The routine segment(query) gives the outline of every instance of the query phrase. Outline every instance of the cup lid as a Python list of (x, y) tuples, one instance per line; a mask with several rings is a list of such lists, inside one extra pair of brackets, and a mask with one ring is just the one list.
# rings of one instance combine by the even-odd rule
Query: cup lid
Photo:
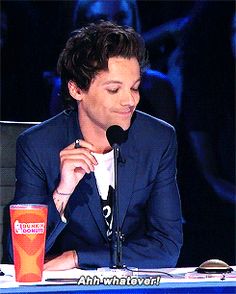
[(48, 206), (44, 204), (11, 204), (10, 207), (10, 209), (34, 209), (43, 208), (47, 208)]

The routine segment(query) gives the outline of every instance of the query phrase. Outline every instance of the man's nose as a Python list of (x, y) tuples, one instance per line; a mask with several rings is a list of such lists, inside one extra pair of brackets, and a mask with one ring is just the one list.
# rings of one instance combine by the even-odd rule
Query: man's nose
[(126, 106), (134, 106), (136, 105), (136, 101), (135, 96), (133, 93), (129, 92), (124, 95), (123, 96), (121, 100), (121, 105)]

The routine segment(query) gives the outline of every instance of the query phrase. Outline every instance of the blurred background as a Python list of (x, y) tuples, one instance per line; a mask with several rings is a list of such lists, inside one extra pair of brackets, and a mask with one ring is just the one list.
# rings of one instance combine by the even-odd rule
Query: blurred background
[(43, 121), (63, 110), (63, 102), (60, 96), (60, 81), (56, 69), (57, 59), (71, 32), (89, 22), (101, 19), (111, 20), (120, 24), (132, 26), (144, 37), (149, 53), (151, 67), (144, 75), (140, 90), (141, 98), (139, 109), (159, 118), (163, 119), (175, 126), (177, 133), (179, 146), (178, 163), (178, 181), (182, 203), (184, 234), (184, 243), (178, 266), (196, 266), (210, 258), (222, 259), (231, 265), (235, 264), (235, 130), (235, 53), (236, 33), (235, 2), (231, 1), (139, 1), (130, 0), (110, 1), (93, 0), (56, 1), (2, 1), (1, 2), (1, 121)]

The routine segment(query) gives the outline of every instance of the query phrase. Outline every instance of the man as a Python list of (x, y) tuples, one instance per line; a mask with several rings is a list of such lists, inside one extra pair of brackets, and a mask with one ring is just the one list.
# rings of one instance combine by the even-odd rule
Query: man
[[(144, 268), (172, 267), (176, 265), (182, 241), (181, 211), (176, 181), (175, 159), (176, 155), (176, 142), (174, 128), (162, 121), (135, 110), (139, 100), (139, 86), (142, 73), (147, 65), (145, 47), (142, 39), (132, 28), (126, 28), (107, 22), (92, 24), (77, 31), (68, 41), (58, 61), (58, 66), (62, 81), (62, 91), (66, 99), (76, 108), (61, 113), (55, 117), (27, 131), (20, 136), (17, 142), (16, 192), (14, 203), (46, 203), (49, 210), (46, 249), (47, 255), (59, 255), (45, 264), (45, 269), (91, 268), (111, 265), (110, 248), (110, 232), (112, 225), (112, 211), (108, 220), (107, 213), (110, 206), (108, 192), (113, 186), (113, 152), (106, 137), (106, 130), (112, 125), (118, 125), (128, 132), (128, 138), (120, 147), (120, 159), (118, 165), (118, 180), (121, 230), (124, 235), (123, 250), (123, 260), (126, 265)], [(8, 251), (12, 257), (11, 245)]]

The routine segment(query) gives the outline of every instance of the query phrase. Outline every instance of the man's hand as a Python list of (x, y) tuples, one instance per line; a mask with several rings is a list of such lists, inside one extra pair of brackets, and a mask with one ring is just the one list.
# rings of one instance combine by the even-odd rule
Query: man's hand
[(44, 264), (44, 270), (54, 271), (59, 270), (66, 270), (78, 267), (78, 263), (77, 256), (76, 252), (71, 250), (71, 251), (64, 252), (63, 254), (49, 261)]
[(79, 148), (74, 148), (75, 144), (74, 143), (70, 145), (64, 149), (60, 152), (60, 167), (61, 177), (60, 182), (56, 190), (54, 191), (53, 196), (54, 202), (57, 209), (61, 216), (63, 221), (67, 221), (63, 218), (64, 216), (64, 211), (69, 199), (75, 188), (80, 181), (86, 173), (89, 173), (94, 170), (94, 165), (97, 165), (97, 162), (95, 158), (90, 152), (96, 152), (96, 148), (91, 144), (83, 140), (79, 140)]
[(86, 173), (90, 174), (89, 173), (94, 171), (94, 165), (97, 165), (97, 162), (95, 158), (90, 152), (96, 152), (96, 148), (91, 144), (83, 140), (79, 140), (80, 148), (74, 148), (74, 143), (70, 145), (64, 149), (60, 152), (60, 169), (61, 177), (59, 185), (56, 190), (61, 193), (68, 194), (72, 194), (75, 188), (80, 181)]

